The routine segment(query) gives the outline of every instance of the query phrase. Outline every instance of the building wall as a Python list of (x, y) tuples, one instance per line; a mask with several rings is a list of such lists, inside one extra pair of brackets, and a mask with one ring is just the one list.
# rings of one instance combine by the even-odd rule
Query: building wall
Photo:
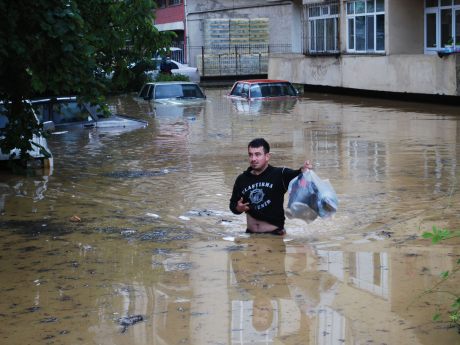
[(175, 6), (163, 8), (158, 8), (156, 11), (156, 15), (155, 24), (164, 24), (176, 22), (182, 22), (185, 18), (184, 11), (184, 7), (183, 2), (182, 4)]
[(387, 38), (386, 42), (387, 46), (386, 50), (388, 55), (397, 54), (423, 54), (424, 50), (424, 2), (419, 0), (391, 1), (386, 0), (386, 22)]
[(236, 18), (245, 18), (249, 19), (260, 18), (269, 18), (269, 45), (285, 44), (289, 44), (300, 53), (301, 31), (301, 24), (300, 20), (301, 0), (291, 1), (254, 1), (236, 0), (232, 1), (226, 0), (215, 0), (205, 1), (187, 0), (185, 9), (187, 25), (187, 42), (189, 49), (190, 62), (194, 66), (194, 55), (199, 54), (198, 48), (204, 45), (204, 21), (207, 19), (216, 19), (223, 18), (227, 19)]
[(336, 57), (330, 56), (306, 56), (299, 54), (271, 54), (269, 58), (268, 77), (273, 78), (287, 79), (298, 84), (338, 87), (387, 92), (404, 92), (422, 94), (460, 96), (460, 59), (456, 54), (440, 58), (436, 55), (424, 55), (424, 1), (420, 0), (385, 0), (385, 54), (350, 54), (346, 52), (347, 32), (345, 6), (347, 1), (343, 0), (340, 18), (340, 47), (341, 55)]
[(300, 54), (272, 54), (269, 59), (269, 78), (287, 79), (295, 83), (313, 85), (339, 87), (390, 92), (399, 92), (446, 95), (456, 96), (460, 95), (457, 85), (457, 73), (460, 62), (456, 55), (452, 55), (441, 58), (436, 55), (410, 54), (405, 54), (385, 56), (372, 56), (344, 55), (337, 57), (306, 57)]

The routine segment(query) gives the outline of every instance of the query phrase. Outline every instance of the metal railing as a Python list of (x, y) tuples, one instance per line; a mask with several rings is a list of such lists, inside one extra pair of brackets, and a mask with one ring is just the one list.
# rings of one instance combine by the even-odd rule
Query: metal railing
[(220, 44), (220, 45), (204, 46), (193, 46), (188, 48), (189, 56), (189, 65), (198, 67), (202, 77), (230, 76), (241, 75), (247, 75), (268, 74), (268, 58), (270, 53), (288, 53), (292, 51), (291, 44)]

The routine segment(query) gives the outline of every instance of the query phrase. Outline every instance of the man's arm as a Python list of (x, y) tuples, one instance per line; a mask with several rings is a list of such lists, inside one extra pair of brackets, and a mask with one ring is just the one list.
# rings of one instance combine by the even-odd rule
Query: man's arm
[(240, 188), (238, 186), (238, 178), (235, 182), (232, 193), (229, 206), (230, 210), (235, 214), (240, 214), (249, 210), (249, 203), (244, 203), (243, 198), (239, 193)]
[(313, 168), (313, 166), (309, 160), (306, 160), (303, 165), (300, 169), (294, 170), (288, 168), (284, 168), (282, 172), (283, 183), (285, 184), (285, 188), (287, 191), (287, 187), (289, 184), (289, 182), (300, 174), (306, 172), (311, 169)]

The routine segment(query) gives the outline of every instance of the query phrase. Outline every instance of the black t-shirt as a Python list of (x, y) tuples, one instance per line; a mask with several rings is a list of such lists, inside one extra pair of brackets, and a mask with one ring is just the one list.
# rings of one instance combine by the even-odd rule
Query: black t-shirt
[(284, 228), (285, 217), (284, 214), (284, 194), (286, 193), (290, 181), (301, 173), (301, 169), (295, 170), (287, 168), (274, 167), (270, 165), (259, 175), (253, 175), (250, 167), (244, 172), (238, 176), (235, 182), (230, 202), (230, 210), (236, 214), (241, 214), (236, 209), (237, 202), (242, 196), (245, 203), (249, 202), (250, 209), (248, 212), (253, 218), (270, 223), (280, 228)]

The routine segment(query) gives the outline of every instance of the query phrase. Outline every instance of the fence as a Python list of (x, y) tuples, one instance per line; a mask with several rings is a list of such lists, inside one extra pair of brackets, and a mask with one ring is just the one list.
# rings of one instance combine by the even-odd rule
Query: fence
[(220, 44), (209, 46), (197, 46), (188, 48), (189, 56), (189, 65), (198, 67), (202, 77), (246, 75), (268, 74), (268, 58), (270, 53), (284, 53), (291, 52), (291, 44), (275, 44), (271, 45), (265, 44)]

